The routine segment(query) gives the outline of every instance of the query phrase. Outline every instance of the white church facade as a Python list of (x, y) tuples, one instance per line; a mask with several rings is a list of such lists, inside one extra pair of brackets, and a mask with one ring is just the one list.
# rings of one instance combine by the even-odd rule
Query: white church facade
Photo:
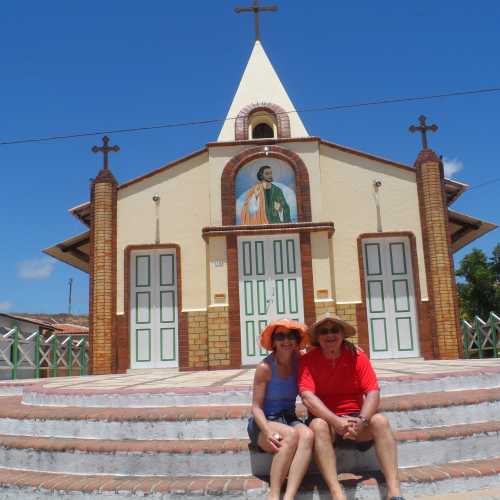
[(373, 358), (457, 358), (461, 354), (457, 296), (451, 254), (496, 226), (448, 208), (466, 189), (467, 185), (444, 178), (441, 161), (431, 149), (422, 149), (413, 165), (406, 165), (342, 146), (309, 134), (261, 45), (257, 40), (227, 116), (218, 139), (190, 155), (140, 177), (118, 185), (109, 168), (103, 168), (93, 183), (90, 201), (71, 210), (87, 227), (86, 232), (45, 249), (47, 254), (90, 273), (91, 369), (93, 373), (121, 372), (130, 368), (221, 369), (255, 365), (265, 354), (258, 346), (258, 334), (270, 320), (286, 317), (312, 324), (320, 313), (335, 312), (357, 326), (356, 342)]

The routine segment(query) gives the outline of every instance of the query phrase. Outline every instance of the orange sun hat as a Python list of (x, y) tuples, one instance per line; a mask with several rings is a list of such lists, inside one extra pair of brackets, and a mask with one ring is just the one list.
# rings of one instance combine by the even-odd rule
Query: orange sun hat
[(281, 319), (272, 322), (263, 330), (260, 336), (260, 344), (265, 350), (272, 351), (272, 336), (277, 327), (281, 326), (286, 328), (290, 330), (297, 330), (300, 336), (299, 347), (301, 349), (309, 345), (309, 337), (307, 333), (307, 326), (299, 322), (287, 319)]

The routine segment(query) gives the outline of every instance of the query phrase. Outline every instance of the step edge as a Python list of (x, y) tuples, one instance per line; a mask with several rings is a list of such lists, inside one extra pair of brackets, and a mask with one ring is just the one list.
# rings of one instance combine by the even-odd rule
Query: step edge
[[(218, 491), (222, 493), (229, 491), (248, 491), (258, 489), (267, 489), (268, 482), (259, 477), (247, 475), (237, 476), (172, 476), (167, 479), (165, 476), (122, 476), (106, 474), (102, 475), (93, 474), (89, 475), (28, 471), (23, 469), (0, 468), (0, 488), (10, 487), (23, 488), (39, 488), (54, 491), (116, 491), (116, 487), (111, 484), (117, 481), (122, 483), (121, 490), (145, 493), (176, 491), (189, 493), (199, 491)], [(490, 459), (458, 462), (433, 466), (424, 466), (399, 469), (400, 477), (403, 486), (418, 483), (426, 483), (459, 478), (478, 477), (486, 477), (500, 475), (500, 457)], [(339, 475), (339, 479), (343, 481), (358, 478), (359, 483), (369, 486), (383, 483), (383, 478), (379, 472), (369, 471), (362, 475), (345, 473)], [(76, 489), (75, 486), (64, 485), (64, 481), (76, 483), (83, 480), (88, 483), (94, 481), (102, 481), (100, 485), (94, 488)], [(139, 487), (147, 481), (158, 484), (148, 489)], [(243, 486), (235, 489), (229, 488), (232, 481)], [(319, 476), (308, 475), (309, 480), (320, 480)], [(124, 487), (125, 482), (136, 481), (131, 487)], [(14, 476), (15, 484), (8, 481), (9, 475)], [(181, 489), (182, 482), (189, 484), (187, 488)], [(26, 481), (30, 478), (39, 478), (39, 481)], [(204, 482), (208, 483), (205, 488), (200, 488)]]
[[(15, 415), (19, 410), (14, 409), (10, 412), (4, 409), (0, 411), (0, 418), (26, 419), (30, 417), (43, 419), (48, 409), (53, 410), (56, 415), (50, 415), (51, 420), (84, 420), (127, 422), (132, 421), (142, 421), (147, 422), (160, 420), (165, 421), (214, 420), (225, 420), (229, 418), (247, 418), (250, 414), (250, 404), (220, 405), (199, 405), (167, 407), (134, 408), (126, 407), (105, 407), (101, 408), (83, 407), (88, 409), (82, 417), (82, 407), (77, 406), (35, 405), (24, 404), (20, 396), (9, 396), (7, 403), (17, 400), (16, 408), (22, 408), (27, 412), (22, 415)], [(470, 406), (495, 402), (500, 402), (500, 388), (491, 388), (489, 389), (476, 389), (460, 391), (446, 391), (406, 396), (402, 395), (382, 397), (379, 412), (391, 413), (463, 406)], [(152, 410), (158, 414), (158, 418), (148, 418)], [(123, 415), (124, 410), (135, 415)], [(178, 415), (172, 415), (173, 411), (178, 411)], [(298, 404), (298, 408), (301, 412), (302, 405)], [(66, 415), (57, 412), (66, 411)], [(82, 418), (76, 418), (78, 413)], [(34, 415), (28, 415), (31, 411)], [(108, 415), (104, 415), (107, 411)]]
[[(98, 454), (115, 453), (147, 453), (192, 454), (196, 453), (215, 454), (230, 452), (243, 452), (248, 450), (249, 439), (245, 438), (237, 439), (217, 438), (178, 440), (105, 440), (98, 438), (77, 438), (41, 437), (5, 434), (0, 434), (0, 447), (6, 449), (32, 449), (42, 452), (81, 452)], [(459, 424), (455, 426), (398, 430), (394, 432), (397, 443), (426, 442), (452, 439), (467, 438), (486, 433), (491, 434), (500, 433), (500, 421), (489, 421), (470, 424)]]

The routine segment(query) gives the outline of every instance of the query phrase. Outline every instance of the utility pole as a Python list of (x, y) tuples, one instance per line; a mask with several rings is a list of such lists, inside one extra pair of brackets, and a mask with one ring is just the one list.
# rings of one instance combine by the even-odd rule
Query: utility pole
[(68, 304), (68, 314), (71, 314), (72, 300), (72, 292), (73, 278), (69, 278), (68, 285), (69, 289)]

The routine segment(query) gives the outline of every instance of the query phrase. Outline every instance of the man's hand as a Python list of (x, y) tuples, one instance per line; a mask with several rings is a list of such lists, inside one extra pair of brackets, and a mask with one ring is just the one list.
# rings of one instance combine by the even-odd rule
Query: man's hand
[(264, 431), (263, 432), (265, 440), (271, 447), (276, 454), (278, 452), (280, 447), (281, 447), (281, 441), (283, 438), (280, 434), (271, 430), (268, 429)]
[(359, 434), (365, 427), (365, 425), (362, 419), (358, 417), (348, 417), (348, 418), (350, 422), (349, 429), (345, 435), (344, 434), (344, 439), (349, 439), (356, 440)]
[(352, 419), (352, 417), (337, 417), (333, 426), (335, 430), (335, 432), (345, 438), (347, 433), (349, 433), (353, 424)]

